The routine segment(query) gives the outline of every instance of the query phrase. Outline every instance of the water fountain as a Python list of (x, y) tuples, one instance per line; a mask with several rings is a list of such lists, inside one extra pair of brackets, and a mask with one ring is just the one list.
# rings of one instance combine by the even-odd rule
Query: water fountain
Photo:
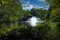
[(41, 20), (41, 19), (34, 16), (33, 16), (26, 21), (26, 22), (33, 27), (36, 27), (37, 23), (40, 22), (38, 23), (45, 22)]

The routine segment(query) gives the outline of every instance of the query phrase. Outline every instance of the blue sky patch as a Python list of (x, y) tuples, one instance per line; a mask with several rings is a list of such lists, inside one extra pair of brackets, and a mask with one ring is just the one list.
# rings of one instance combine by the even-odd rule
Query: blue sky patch
[(42, 8), (47, 10), (49, 7), (48, 3), (44, 0), (19, 0), (21, 1), (23, 10), (31, 10), (33, 8), (37, 8), (38, 9)]

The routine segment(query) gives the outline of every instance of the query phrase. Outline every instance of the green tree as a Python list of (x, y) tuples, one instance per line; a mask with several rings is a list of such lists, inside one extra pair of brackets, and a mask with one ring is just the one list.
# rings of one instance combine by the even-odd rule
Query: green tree
[[(20, 18), (21, 20), (23, 16), (22, 12), (22, 8), (21, 5), (20, 0), (0, 0), (0, 26), (1, 24), (0, 28), (1, 27), (3, 28), (1, 30), (7, 31), (8, 30), (14, 30), (15, 26), (18, 27), (17, 25)], [(11, 27), (12, 28), (7, 28), (7, 27)], [(0, 32), (1, 32), (2, 31), (0, 31)]]
[(56, 9), (51, 11), (50, 19), (55, 22), (60, 22), (60, 13), (59, 15), (60, 11), (60, 8), (56, 8)]
[(60, 21), (59, 17), (60, 18), (59, 12), (60, 14), (59, 10), (60, 12), (60, 0), (47, 0), (47, 1), (50, 5), (49, 12), (50, 10), (50, 19), (54, 21), (55, 22), (60, 22), (59, 19)]

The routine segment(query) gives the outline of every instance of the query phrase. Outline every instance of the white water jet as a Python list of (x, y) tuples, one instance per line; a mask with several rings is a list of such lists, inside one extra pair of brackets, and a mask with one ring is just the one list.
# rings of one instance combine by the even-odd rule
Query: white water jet
[(37, 23), (40, 22), (45, 22), (40, 20), (42, 19), (36, 17), (32, 17), (27, 20), (27, 21), (32, 27), (36, 27)]

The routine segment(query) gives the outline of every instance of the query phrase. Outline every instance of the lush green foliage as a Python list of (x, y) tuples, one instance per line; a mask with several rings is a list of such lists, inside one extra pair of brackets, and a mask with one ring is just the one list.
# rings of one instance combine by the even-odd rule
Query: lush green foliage
[[(60, 40), (60, 13), (59, 15), (60, 11), (60, 0), (47, 0), (47, 1), (50, 5), (50, 6), (49, 10), (39, 9), (34, 9), (34, 8), (30, 10), (24, 11), (26, 10), (22, 10), (21, 3), (20, 4), (19, 0), (0, 0), (0, 40)], [(35, 27), (32, 27), (29, 25), (23, 23), (19, 23), (22, 21), (20, 20), (25, 20), (23, 19), (28, 20), (26, 19), (32, 16), (36, 16), (39, 17), (46, 22), (41, 23), (37, 23), (39, 24)]]

